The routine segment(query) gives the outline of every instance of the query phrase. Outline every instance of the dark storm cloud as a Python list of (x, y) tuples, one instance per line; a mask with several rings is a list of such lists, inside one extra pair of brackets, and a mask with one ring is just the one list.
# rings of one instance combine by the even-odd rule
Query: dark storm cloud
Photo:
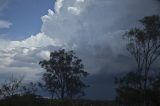
[(88, 87), (86, 91), (86, 97), (84, 98), (88, 98), (98, 100), (111, 100), (115, 99), (116, 94), (115, 90), (116, 86), (114, 83), (115, 81), (115, 77), (120, 76), (121, 76), (125, 73), (114, 74), (110, 74), (110, 75), (103, 73), (99, 73), (91, 75), (86, 79), (86, 83), (90, 85), (89, 89)]

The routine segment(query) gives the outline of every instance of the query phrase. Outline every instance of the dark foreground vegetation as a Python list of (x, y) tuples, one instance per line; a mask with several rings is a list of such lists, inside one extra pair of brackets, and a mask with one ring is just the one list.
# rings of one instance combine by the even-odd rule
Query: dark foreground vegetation
[(149, 16), (145, 17), (142, 19), (140, 21), (142, 25), (141, 27), (132, 29), (128, 32), (125, 34), (125, 38), (128, 40), (127, 49), (128, 51), (134, 59), (137, 64), (137, 65), (136, 69), (132, 70), (128, 73), (122, 77), (120, 77), (116, 78), (116, 84), (118, 85), (116, 89), (117, 94), (117, 98), (116, 98), (120, 105), (121, 104), (127, 106), (160, 106), (160, 70), (158, 69), (154, 69), (153, 66), (159, 60), (160, 56), (160, 17), (156, 15), (152, 15), (154, 16)]
[(62, 100), (48, 99), (40, 97), (38, 97), (34, 95), (25, 95), (21, 96), (15, 95), (16, 96), (9, 97), (4, 100), (0, 100), (0, 106), (114, 106), (112, 101), (100, 101), (84, 100), (72, 100), (66, 99)]

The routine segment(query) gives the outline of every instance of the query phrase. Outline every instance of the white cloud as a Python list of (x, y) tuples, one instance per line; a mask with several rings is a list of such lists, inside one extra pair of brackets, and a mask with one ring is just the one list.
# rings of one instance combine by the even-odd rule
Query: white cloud
[(22, 41), (11, 41), (8, 48), (10, 51), (10, 49), (13, 50), (11, 49), (22, 48), (27, 48), (31, 50), (35, 48), (44, 47), (51, 45), (54, 46), (62, 46), (61, 42), (60, 44), (58, 40), (54, 39), (50, 38), (52, 37), (47, 36), (43, 33), (38, 33), (38, 34), (34, 36), (33, 34), (31, 37), (30, 37)]
[(63, 4), (63, 1), (65, 0), (56, 0), (54, 8), (56, 13), (59, 13), (61, 8), (62, 8)]
[(72, 13), (72, 14), (79, 15), (80, 14), (80, 10), (78, 8), (74, 7), (68, 7), (68, 11)]
[[(77, 0), (77, 2), (76, 0), (72, 6), (68, 6), (68, 8), (67, 8), (69, 12), (70, 12), (75, 15), (79, 15), (85, 8), (84, 9), (85, 5), (84, 2), (86, 1), (84, 0)], [(84, 6), (83, 7), (83, 5), (84, 5)]]
[[(13, 70), (13, 73), (19, 73), (27, 75), (26, 77), (29, 78), (28, 74), (32, 73), (32, 77), (35, 76), (36, 78), (36, 74), (40, 73), (42, 72), (38, 70), (42, 70), (38, 64), (40, 60), (49, 59), (50, 53), (49, 49), (50, 50), (52, 51), (56, 48), (59, 48), (63, 46), (63, 44), (58, 42), (58, 40), (52, 38), (43, 34), (44, 33), (38, 33), (37, 35), (33, 36), (33, 35), (28, 38), (21, 41), (9, 41), (2, 39), (0, 39), (1, 43), (0, 48), (0, 73), (9, 73), (7, 72), (3, 72), (6, 70)], [(20, 73), (18, 70), (21, 70), (22, 71)], [(46, 48), (47, 50), (44, 49)], [(16, 69), (17, 69), (17, 71), (15, 70)], [(24, 69), (22, 70), (20, 69)], [(28, 72), (27, 70), (28, 68)], [(35, 72), (32, 72), (33, 71)]]
[(0, 20), (0, 29), (5, 28), (11, 28), (9, 27), (13, 24), (12, 23), (4, 20)]
[(45, 15), (41, 17), (43, 23), (45, 23), (49, 20), (50, 20), (53, 15), (54, 17), (54, 13), (50, 8), (48, 11), (48, 15)]
[(84, 2), (86, 0), (77, 0), (77, 2)]
[(42, 51), (36, 55), (42, 59), (47, 60), (50, 58), (50, 51)]

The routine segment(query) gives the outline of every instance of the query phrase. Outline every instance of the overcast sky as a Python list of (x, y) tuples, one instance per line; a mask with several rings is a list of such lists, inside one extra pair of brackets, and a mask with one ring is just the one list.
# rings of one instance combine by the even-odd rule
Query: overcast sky
[(86, 98), (93, 99), (110, 99), (114, 98), (115, 94), (114, 89), (114, 78), (115, 76), (135, 68), (134, 62), (133, 58), (130, 57), (125, 48), (125, 42), (122, 38), (122, 35), (128, 30), (134, 27), (139, 25), (138, 21), (145, 16), (147, 16), (155, 14), (159, 14), (160, 8), (159, 3), (155, 0), (88, 0), (0, 0), (0, 81), (7, 79), (11, 74), (18, 75), (25, 75), (25, 80), (38, 80), (38, 79), (43, 71), (38, 64), (40, 60), (47, 59), (49, 58), (49, 52), (63, 48), (69, 50), (75, 50), (76, 54), (82, 59), (85, 66), (85, 70), (90, 73), (90, 75), (86, 82), (92, 86), (87, 90), (87, 94)]

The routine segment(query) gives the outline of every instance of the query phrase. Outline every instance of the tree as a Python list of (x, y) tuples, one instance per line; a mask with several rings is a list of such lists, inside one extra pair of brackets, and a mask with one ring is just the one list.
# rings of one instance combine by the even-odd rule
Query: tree
[(152, 82), (152, 86), (150, 92), (151, 96), (150, 97), (153, 102), (155, 106), (159, 106), (160, 104), (160, 100), (159, 102), (160, 98), (160, 73), (156, 75)]
[(117, 94), (118, 94), (116, 98), (116, 101), (120, 104), (126, 105), (130, 105), (135, 106), (143, 104), (143, 100), (142, 97), (143, 99), (142, 87), (141, 82), (143, 78), (138, 74), (134, 72), (130, 72), (128, 73), (124, 76), (120, 78), (117, 78), (116, 76), (115, 83), (119, 86), (116, 89)]
[[(139, 73), (135, 72), (129, 72), (124, 76), (120, 78), (116, 78), (116, 80), (115, 81), (118, 86), (116, 89), (117, 95), (116, 99), (119, 104), (135, 106), (142, 106), (144, 102), (143, 95), (144, 97), (144, 90), (142, 84), (141, 84), (144, 80), (143, 76), (139, 75)], [(160, 98), (160, 73), (157, 75), (150, 75), (148, 78), (148, 87), (146, 91), (147, 91), (147, 104), (150, 106), (159, 106), (160, 104), (159, 100)]]
[[(149, 16), (145, 17), (141, 20), (139, 21), (141, 22), (143, 26), (139, 28), (136, 28), (132, 29), (125, 34), (125, 37), (128, 41), (127, 45), (127, 49), (129, 52), (134, 58), (137, 64), (137, 70), (134, 72), (129, 73), (125, 76), (117, 80), (118, 87), (117, 88), (118, 97), (123, 101), (122, 98), (125, 98), (127, 102), (128, 99), (129, 101), (129, 103), (135, 103), (142, 104), (142, 101), (143, 100), (143, 104), (144, 106), (148, 106), (149, 102), (151, 101), (150, 94), (152, 94), (151, 91), (154, 91), (150, 89), (153, 87), (152, 82), (154, 78), (156, 77), (152, 76), (151, 66), (159, 59), (160, 55), (160, 17), (156, 15), (152, 15), (154, 16)], [(143, 95), (143, 99), (142, 100), (139, 98), (142, 98)], [(138, 98), (140, 99), (135, 99)]]
[[(76, 54), (72, 51), (70, 51), (66, 52), (63, 48), (63, 50), (55, 51), (56, 52), (51, 52), (49, 60), (45, 60), (41, 61), (40, 62), (41, 67), (45, 69), (46, 71), (43, 75), (42, 81), (43, 79), (44, 83), (44, 87), (51, 93), (53, 99), (53, 95), (56, 94), (56, 96), (62, 99), (65, 97), (69, 97), (71, 98), (79, 95), (84, 94), (84, 88), (87, 87), (82, 80), (82, 78), (87, 76), (88, 74), (88, 73), (84, 71), (84, 66), (81, 62), (83, 61), (74, 55)], [(41, 83), (40, 85), (42, 85)]]
[(127, 48), (130, 53), (135, 59), (136, 60), (138, 73), (142, 76), (144, 76), (143, 86), (144, 92), (144, 105), (146, 106), (147, 104), (147, 98), (146, 93), (148, 85), (148, 81), (150, 69), (154, 62), (159, 58), (160, 54), (160, 17), (156, 15), (152, 15), (154, 16), (148, 16), (144, 18), (141, 20), (140, 21), (143, 25), (144, 26), (142, 29), (138, 28), (135, 28), (126, 33), (126, 36), (124, 37), (128, 38), (129, 42), (127, 45)]
[(20, 79), (13, 77), (13, 74), (12, 77), (8, 80), (3, 83), (0, 88), (0, 93), (2, 97), (7, 98), (5, 97), (10, 97), (15, 95), (18, 94), (18, 93), (20, 90), (23, 78), (18, 78)]

